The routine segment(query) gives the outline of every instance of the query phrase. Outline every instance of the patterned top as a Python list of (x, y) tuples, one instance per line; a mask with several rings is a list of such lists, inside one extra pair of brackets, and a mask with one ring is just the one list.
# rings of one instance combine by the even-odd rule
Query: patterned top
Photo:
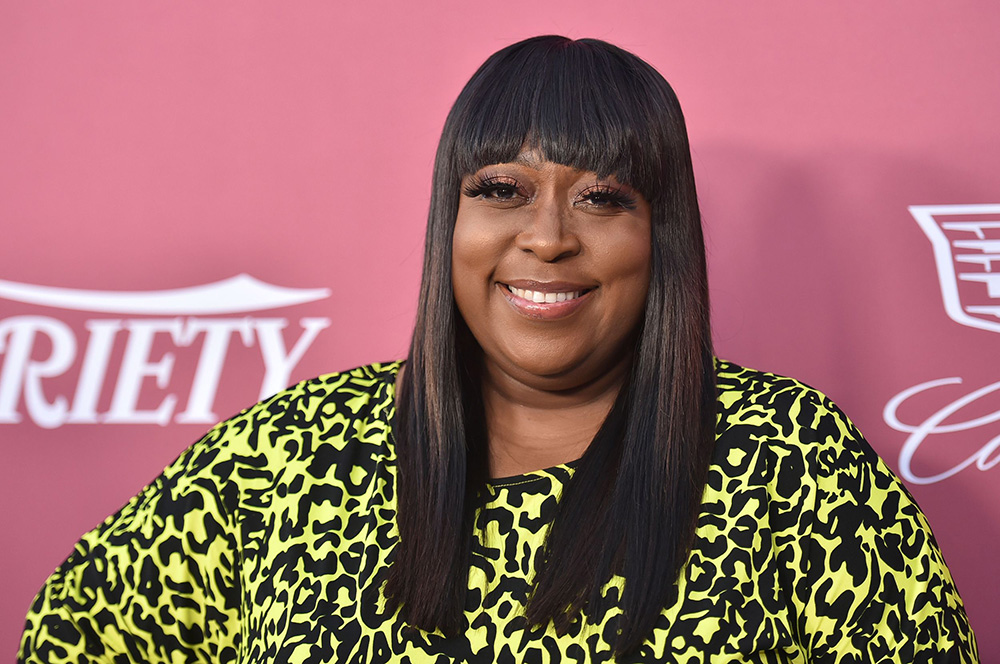
[[(467, 604), (468, 632), (453, 639), (411, 628), (387, 611), (378, 585), (397, 536), (395, 522), (395, 452), (389, 436), (398, 363), (373, 365), (304, 382), (218, 425), (116, 514), (86, 535), (47, 582), (31, 608), (18, 660), (29, 662), (526, 662), (612, 662), (604, 632), (613, 610), (598, 624), (576, 623), (568, 635), (527, 625), (522, 613), (536, 560), (561, 490), (573, 475), (572, 463), (491, 483), (477, 523)], [(706, 486), (694, 548), (678, 582), (678, 594), (633, 660), (643, 662), (975, 662), (977, 649), (961, 601), (925, 519), (905, 489), (847, 419), (826, 397), (796, 381), (718, 362), (719, 414), (717, 449)], [(622, 579), (615, 577), (604, 591), (613, 600)]]

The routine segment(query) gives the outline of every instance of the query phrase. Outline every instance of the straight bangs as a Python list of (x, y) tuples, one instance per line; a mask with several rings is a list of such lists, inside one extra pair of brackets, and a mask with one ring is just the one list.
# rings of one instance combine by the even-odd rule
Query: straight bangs
[(455, 181), (488, 165), (511, 162), (525, 149), (536, 149), (548, 161), (615, 178), (639, 191), (651, 203), (664, 195), (664, 173), (676, 146), (670, 146), (670, 132), (664, 121), (664, 111), (677, 105), (666, 100), (663, 79), (651, 68), (623, 51), (602, 43), (597, 47), (589, 40), (541, 37), (518, 44), (518, 48), (499, 51), (482, 66), (463, 91), (449, 117), (444, 135), (453, 139), (443, 146), (454, 170), (446, 175)]

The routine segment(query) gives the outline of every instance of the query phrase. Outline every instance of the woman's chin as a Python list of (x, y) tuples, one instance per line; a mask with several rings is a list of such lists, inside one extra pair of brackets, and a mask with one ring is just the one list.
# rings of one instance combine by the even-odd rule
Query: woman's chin
[(508, 356), (499, 361), (493, 362), (487, 360), (488, 365), (493, 365), (491, 373), (498, 372), (510, 380), (532, 389), (552, 392), (573, 390), (585, 387), (608, 377), (615, 372), (616, 362), (609, 366), (601, 362), (595, 362), (593, 357), (571, 355), (565, 352), (537, 353), (526, 356)]

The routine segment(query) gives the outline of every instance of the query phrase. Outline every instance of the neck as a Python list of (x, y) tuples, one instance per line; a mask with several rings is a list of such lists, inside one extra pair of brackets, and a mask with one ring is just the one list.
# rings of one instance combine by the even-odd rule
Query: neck
[(491, 477), (512, 476), (572, 461), (581, 457), (602, 425), (627, 377), (629, 364), (624, 361), (590, 381), (568, 390), (549, 391), (530, 386), (514, 379), (488, 363), (483, 380), (483, 398), (488, 436)]

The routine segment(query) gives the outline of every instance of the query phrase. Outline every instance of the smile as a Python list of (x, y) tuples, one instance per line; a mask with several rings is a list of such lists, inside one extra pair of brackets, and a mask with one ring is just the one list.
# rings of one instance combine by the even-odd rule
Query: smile
[[(537, 284), (546, 290), (536, 290), (529, 288), (521, 288), (507, 283), (498, 283), (499, 292), (503, 294), (509, 305), (522, 316), (538, 321), (562, 319), (571, 315), (591, 300), (590, 294), (596, 289), (574, 284)], [(521, 285), (532, 286), (539, 282), (529, 282)]]
[(543, 292), (517, 288), (509, 285), (505, 285), (508, 290), (518, 297), (536, 303), (551, 303), (562, 302), (579, 298), (585, 291), (580, 290), (564, 292)]

